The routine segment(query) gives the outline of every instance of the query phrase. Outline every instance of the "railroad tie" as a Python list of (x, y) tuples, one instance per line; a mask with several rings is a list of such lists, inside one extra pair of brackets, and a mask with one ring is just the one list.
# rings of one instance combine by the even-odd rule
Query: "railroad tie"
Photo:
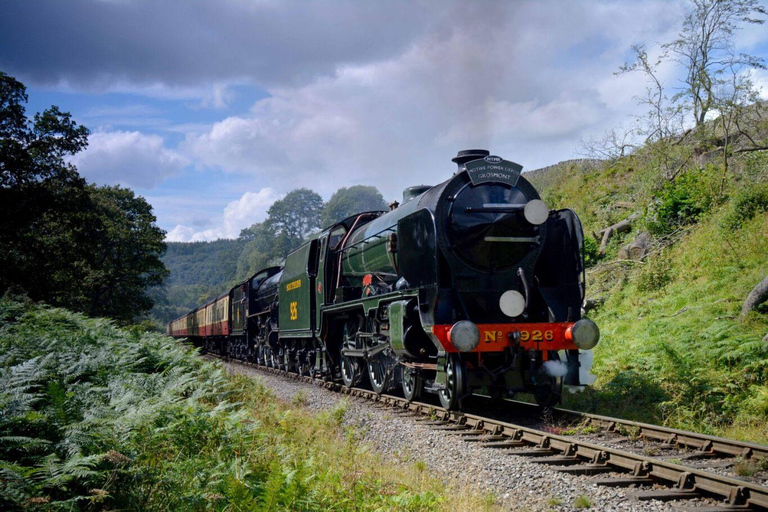
[(686, 499), (692, 499), (701, 497), (701, 494), (693, 490), (679, 489), (661, 489), (657, 490), (640, 491), (627, 493), (628, 496), (639, 501), (647, 501), (651, 500), (668, 501)]
[(496, 442), (494, 441), (482, 443), (480, 445), (481, 447), (502, 449), (507, 448), (516, 448), (521, 447), (528, 446), (528, 444), (520, 441), (506, 440), (508, 441), (500, 441)]
[(557, 465), (568, 466), (582, 463), (583, 461), (577, 457), (573, 456), (553, 456), (549, 457), (534, 458), (532, 462), (548, 465)]
[[(484, 430), (470, 429), (465, 430), (444, 430), (445, 434), (449, 435), (468, 436), (482, 436), (488, 432)], [(473, 441), (477, 441), (479, 439), (472, 439)]]
[(653, 485), (655, 480), (645, 477), (615, 477), (613, 478), (598, 478), (593, 480), (594, 485), (609, 487), (625, 487), (638, 486), (640, 487)]
[(464, 431), (469, 430), (469, 426), (463, 425), (450, 424), (448, 425), (436, 425), (431, 428), (431, 430), (440, 431)]
[(553, 466), (552, 469), (559, 472), (575, 475), (592, 475), (616, 471), (616, 469), (606, 464), (579, 464), (581, 465), (563, 466)]
[(534, 448), (532, 449), (515, 451), (510, 453), (513, 455), (527, 457), (544, 457), (556, 455), (559, 453), (557, 450), (546, 448)]
[(486, 435), (479, 437), (470, 437), (463, 439), (466, 442), (485, 442), (498, 441), (509, 440), (509, 437), (501, 435)]

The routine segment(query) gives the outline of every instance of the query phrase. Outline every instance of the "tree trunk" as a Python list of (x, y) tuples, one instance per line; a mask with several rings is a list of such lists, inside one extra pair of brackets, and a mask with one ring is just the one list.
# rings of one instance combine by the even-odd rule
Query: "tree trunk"
[(647, 232), (641, 232), (638, 236), (629, 246), (629, 255), (630, 259), (635, 260), (641, 260), (646, 254), (648, 250), (650, 243), (650, 234)]
[(631, 243), (628, 243), (620, 248), (618, 254), (618, 259), (621, 260), (629, 260), (630, 258), (630, 249)]
[(600, 257), (604, 256), (606, 251), (608, 242), (611, 236), (615, 233), (619, 233), (627, 231), (631, 229), (632, 222), (640, 215), (635, 213), (623, 220), (600, 231), (602, 238), (598, 253)]
[(601, 231), (602, 237), (601, 243), (599, 247), (598, 253), (598, 257), (604, 256), (606, 251), (608, 242), (613, 233), (613, 227), (611, 226)]
[(743, 305), (741, 315), (744, 316), (750, 311), (755, 310), (759, 305), (768, 300), (768, 275), (761, 282), (754, 287), (747, 297)]

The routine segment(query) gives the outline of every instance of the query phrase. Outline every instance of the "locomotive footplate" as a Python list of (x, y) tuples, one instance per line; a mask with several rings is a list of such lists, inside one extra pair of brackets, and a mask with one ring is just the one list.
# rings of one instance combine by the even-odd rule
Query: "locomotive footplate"
[[(578, 349), (573, 340), (572, 333), (573, 322), (560, 322), (558, 323), (515, 323), (493, 324), (477, 324), (480, 336), (478, 346), (467, 352), (501, 352), (512, 346), (528, 350), (547, 351)], [(451, 342), (451, 330), (454, 325), (432, 325), (432, 331), (447, 353), (457, 353), (461, 351)]]

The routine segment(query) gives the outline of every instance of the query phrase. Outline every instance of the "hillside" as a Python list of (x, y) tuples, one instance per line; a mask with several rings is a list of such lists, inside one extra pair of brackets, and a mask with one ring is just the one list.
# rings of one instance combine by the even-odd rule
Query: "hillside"
[(152, 293), (155, 303), (150, 315), (161, 328), (167, 322), (187, 312), (223, 292), (226, 285), (237, 278), (237, 261), (245, 245), (242, 240), (233, 240), (223, 239), (210, 242), (195, 242), (185, 243), (173, 242), (167, 243), (167, 251), (161, 260), (170, 273), (168, 278), (162, 287), (154, 289)]
[[(672, 176), (655, 155), (652, 147), (629, 157), (600, 165), (571, 162), (529, 176), (550, 207), (572, 207), (582, 218), (586, 240), (588, 303), (596, 306), (587, 314), (600, 325), (603, 340), (596, 349), (593, 373), (599, 377), (593, 390), (566, 397), (565, 406), (619, 415), (630, 418), (762, 442), (768, 441), (768, 342), (763, 339), (768, 331), (768, 309), (765, 305), (741, 318), (741, 307), (749, 292), (768, 272), (768, 152), (749, 152), (732, 159), (726, 171), (718, 158), (710, 158), (693, 165), (679, 165), (680, 171)], [(632, 261), (620, 249), (643, 233), (649, 238), (646, 256)], [(632, 217), (631, 229), (610, 237), (603, 256), (598, 255), (602, 229)], [(696, 153), (695, 148), (680, 146), (672, 156), (676, 163), (686, 161), (685, 152)]]

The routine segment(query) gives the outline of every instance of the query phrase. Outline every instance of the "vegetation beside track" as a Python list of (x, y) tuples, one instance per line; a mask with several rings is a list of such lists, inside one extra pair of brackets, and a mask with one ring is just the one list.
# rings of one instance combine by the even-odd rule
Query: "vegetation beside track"
[(311, 416), (299, 403), (289, 405), (278, 400), (256, 380), (227, 376), (218, 364), (200, 360), (195, 351), (159, 334), (118, 328), (112, 322), (39, 305), (1, 300), (0, 309), (0, 509), (39, 509), (250, 510), (422, 510), (489, 509), (493, 504), (465, 489), (449, 488), (427, 473), (425, 463), (406, 466), (384, 464), (371, 448), (361, 443), (356, 432), (341, 427), (346, 408)]
[[(571, 165), (553, 169), (532, 179), (544, 192), (544, 198), (551, 207), (573, 207), (582, 219), (587, 245), (587, 296), (602, 305), (587, 313), (601, 327), (602, 341), (595, 350), (593, 373), (599, 377), (594, 387), (581, 394), (565, 396), (565, 407), (767, 444), (768, 438), (768, 342), (762, 340), (768, 332), (768, 308), (766, 304), (742, 318), (741, 307), (748, 293), (768, 272), (768, 152), (761, 151), (734, 158), (726, 171), (718, 160), (684, 168), (677, 176), (668, 176), (651, 146), (631, 156), (601, 165)], [(599, 242), (592, 234), (635, 213), (639, 216), (630, 231), (613, 236), (603, 257), (596, 255)], [(645, 230), (652, 234), (651, 252), (641, 261), (620, 260), (618, 250)], [(680, 145), (670, 157), (683, 163), (694, 148)]]

